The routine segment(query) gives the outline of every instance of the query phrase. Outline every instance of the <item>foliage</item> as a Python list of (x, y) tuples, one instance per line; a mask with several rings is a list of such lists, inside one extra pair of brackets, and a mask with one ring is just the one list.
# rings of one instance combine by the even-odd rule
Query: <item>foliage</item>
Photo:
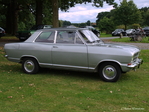
[(63, 21), (63, 26), (62, 24), (63, 28), (65, 26), (70, 26), (71, 24), (71, 22), (69, 21), (65, 21), (67, 20)]
[[(119, 4), (121, 5), (115, 4), (114, 7), (116, 9), (114, 9), (109, 12), (104, 12), (98, 13), (97, 18), (96, 24), (97, 23), (100, 29), (100, 21), (103, 21), (104, 16), (105, 17), (110, 19), (114, 22), (114, 26), (112, 27), (116, 28), (119, 28), (119, 26), (124, 26), (123, 29), (129, 29), (138, 27), (143, 26), (141, 27), (147, 26), (149, 25), (148, 21), (149, 17), (149, 7), (145, 7), (140, 9), (137, 8), (135, 4), (134, 4), (132, 0), (131, 0), (127, 2), (127, 0), (121, 0), (123, 1)], [(105, 26), (106, 28), (106, 25)]]
[[(1, 13), (0, 11), (1, 16), (0, 17), (0, 26), (4, 28), (5, 28), (6, 32), (11, 34), (15, 34), (16, 30), (28, 29), (32, 26), (38, 23), (44, 24), (50, 24), (54, 23), (52, 21), (53, 13), (51, 1), (56, 1), (54, 0), (13, 0), (13, 2), (10, 2), (10, 0), (0, 0), (0, 7)], [(121, 20), (117, 18), (115, 19), (112, 17), (117, 14), (115, 14), (115, 11), (122, 6), (123, 2), (122, 2), (120, 6), (114, 3), (114, 0), (71, 0), (55, 0), (58, 1), (59, 3), (58, 8), (62, 10), (63, 11), (67, 11), (70, 7), (74, 7), (77, 4), (81, 4), (86, 3), (84, 4), (91, 3), (93, 4), (91, 5), (98, 7), (102, 7), (104, 2), (109, 3), (107, 4), (112, 5), (117, 9), (112, 10), (109, 12), (102, 12), (98, 14), (97, 19), (97, 25), (99, 21), (105, 17), (106, 17), (113, 20), (114, 24), (114, 28), (115, 27), (118, 25), (125, 24), (121, 22), (116, 22), (115, 20)], [(134, 12), (129, 12), (133, 15), (137, 14), (140, 15), (139, 12), (141, 13), (142, 18), (139, 22), (135, 21), (134, 22), (134, 23), (129, 23), (129, 21), (127, 21), (128, 25), (136, 23), (142, 25), (142, 26), (146, 26), (149, 25), (149, 21), (148, 20), (149, 16), (148, 7), (143, 8), (138, 11), (137, 9), (136, 11), (136, 7), (133, 2), (134, 1), (128, 1), (130, 2), (126, 2), (126, 9), (121, 11), (127, 11), (131, 9), (133, 7)], [(37, 1), (41, 3), (39, 8), (35, 8), (37, 7)], [(40, 9), (43, 12), (39, 14), (38, 15), (39, 12)], [(130, 17), (131, 16), (126, 16), (126, 17)], [(89, 21), (86, 23), (89, 24)], [(79, 26), (78, 24), (75, 25)], [(118, 14), (119, 16), (120, 14), (120, 13)], [(139, 18), (141, 17), (139, 16), (138, 16)], [(126, 0), (122, 0), (124, 1)]]
[(142, 26), (149, 26), (149, 20), (148, 22), (149, 16), (149, 7), (144, 7), (140, 9), (139, 9), (141, 13), (142, 17), (142, 19), (140, 23)]
[(87, 26), (91, 26), (91, 23), (89, 19), (86, 23)]
[(101, 31), (106, 31), (106, 33), (111, 33), (113, 31), (114, 27), (114, 22), (112, 21), (113, 20), (106, 17), (104, 17), (104, 18), (99, 21), (101, 22), (98, 22), (98, 26)]
[(112, 17), (111, 12), (100, 12), (102, 13), (98, 13), (97, 17), (95, 18), (97, 18), (96, 23), (101, 22), (99, 21), (105, 17), (108, 18), (111, 18)]
[(124, 25), (120, 25), (115, 28), (119, 29), (125, 29), (125, 26)]
[(132, 24), (132, 28), (135, 29), (137, 29), (141, 26), (138, 24)]
[(145, 13), (144, 24), (145, 25), (149, 26), (149, 20), (148, 22), (149, 16), (149, 8), (148, 11)]
[(149, 75), (148, 77), (149, 50), (142, 50), (140, 57), (143, 58), (144, 62), (140, 69), (137, 69), (137, 72), (133, 71), (123, 74), (121, 78), (118, 82), (114, 83), (109, 83), (101, 81), (98, 75), (90, 73), (80, 72), (74, 72), (58, 70), (46, 69), (42, 70), (39, 74), (33, 75), (28, 75), (23, 73), (21, 69), (21, 65), (16, 63), (11, 62), (5, 59), (3, 55), (4, 55), (3, 49), (4, 48), (0, 47), (0, 80), (1, 84), (0, 85), (0, 108), (1, 112), (9, 112), (13, 111), (20, 112), (87, 112), (98, 112), (99, 110), (102, 112), (111, 112), (115, 111), (117, 112), (124, 111), (128, 111), (128, 109), (132, 111), (149, 111), (149, 106), (148, 98), (147, 94), (149, 93), (148, 85)]
[(116, 19), (119, 24), (123, 24), (125, 25), (125, 29), (127, 29), (127, 26), (132, 24), (135, 23), (139, 22), (139, 21), (141, 18), (141, 14), (139, 10), (132, 0), (131, 0), (127, 2), (127, 0), (123, 0), (120, 5), (120, 6), (117, 7), (115, 11), (115, 16), (114, 14), (115, 21)]

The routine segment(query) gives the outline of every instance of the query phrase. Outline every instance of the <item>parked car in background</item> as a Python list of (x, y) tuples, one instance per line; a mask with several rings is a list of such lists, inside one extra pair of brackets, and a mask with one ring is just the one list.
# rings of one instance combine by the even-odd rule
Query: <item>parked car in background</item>
[(127, 28), (126, 33), (127, 36), (134, 35), (136, 31), (135, 29), (128, 29)]
[(50, 29), (46, 29), (38, 30), (29, 38), (26, 41), (18, 43), (9, 43), (5, 44), (4, 48), (5, 52), (5, 56), (8, 60), (22, 64), (23, 71), (28, 74), (33, 74), (38, 73), (39, 69), (43, 67), (50, 68), (81, 71), (92, 72), (97, 72), (101, 78), (103, 80), (109, 82), (115, 82), (121, 77), (122, 73), (125, 73), (133, 69), (137, 68), (141, 63), (142, 65), (142, 60), (138, 58), (140, 53), (140, 51), (136, 46), (121, 44), (115, 44), (105, 43), (99, 38), (90, 30), (82, 28), (52, 28)]
[(52, 25), (34, 25), (30, 30), (24, 31), (19, 31), (16, 33), (16, 37), (19, 38), (20, 41), (24, 41), (30, 37), (35, 31), (41, 29), (52, 28)]
[(145, 31), (146, 36), (149, 36), (149, 27), (144, 27), (146, 28), (143, 28), (144, 33)]
[(112, 32), (112, 36), (120, 36), (120, 34), (123, 34), (121, 35), (126, 36), (126, 31), (123, 29), (116, 29), (116, 30)]
[(5, 31), (1, 26), (0, 28), (0, 38), (3, 36), (5, 36)]

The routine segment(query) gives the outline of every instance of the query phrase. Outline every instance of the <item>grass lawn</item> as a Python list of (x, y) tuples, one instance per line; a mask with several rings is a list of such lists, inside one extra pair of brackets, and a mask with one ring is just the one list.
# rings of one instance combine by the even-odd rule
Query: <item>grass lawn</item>
[(12, 41), (19, 40), (17, 37), (13, 36), (12, 36), (7, 35), (2, 37), (1, 36), (0, 41), (11, 41), (14, 40)]
[(35, 75), (31, 75), (23, 73), (20, 64), (15, 63), (11, 62), (4, 58), (4, 52), (2, 47), (0, 47), (0, 112), (133, 112), (145, 112), (149, 111), (149, 99), (148, 101), (149, 88), (148, 84), (149, 80), (148, 67), (149, 69), (149, 50), (142, 50), (140, 57), (144, 60), (144, 64), (136, 71), (131, 71), (127, 73), (122, 75), (121, 79), (115, 83), (108, 83), (101, 80), (97, 74), (81, 72), (75, 72), (58, 70), (44, 69), (40, 73)]
[(111, 41), (118, 42), (124, 42), (133, 43), (131, 42), (136, 43), (149, 43), (149, 37), (144, 38), (140, 41), (130, 41), (130, 38), (128, 37), (125, 37), (121, 38), (116, 38), (111, 40)]
[(112, 37), (112, 34), (101, 33), (100, 36), (101, 37)]

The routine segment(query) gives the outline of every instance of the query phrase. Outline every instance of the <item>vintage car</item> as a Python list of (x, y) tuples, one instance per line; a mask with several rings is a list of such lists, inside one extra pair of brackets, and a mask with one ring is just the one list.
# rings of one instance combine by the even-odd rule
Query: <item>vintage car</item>
[(3, 36), (5, 36), (5, 31), (1, 26), (0, 28), (0, 38)]
[(122, 34), (124, 36), (126, 36), (126, 31), (123, 29), (117, 29), (112, 32), (112, 36), (120, 36)]
[(9, 43), (5, 44), (4, 48), (5, 52), (5, 56), (8, 60), (22, 64), (23, 71), (28, 74), (36, 74), (39, 70), (41, 68), (54, 68), (59, 69), (74, 70), (88, 72), (97, 72), (100, 76), (102, 80), (109, 82), (116, 82), (120, 77), (122, 73), (125, 73), (133, 69), (137, 68), (141, 63), (142, 65), (142, 59), (138, 58), (140, 51), (136, 46), (117, 44), (111, 44), (105, 43), (101, 40), (91, 31), (87, 29), (81, 28), (52, 28), (50, 29), (46, 29), (38, 30), (29, 38), (26, 41), (18, 43)]

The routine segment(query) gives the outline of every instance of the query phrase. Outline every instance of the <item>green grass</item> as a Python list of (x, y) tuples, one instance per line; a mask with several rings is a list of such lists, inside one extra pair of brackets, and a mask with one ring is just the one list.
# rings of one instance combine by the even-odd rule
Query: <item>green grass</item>
[(0, 42), (3, 42), (12, 41), (10, 42), (14, 41), (18, 41), (19, 39), (18, 38), (14, 36), (13, 36), (8, 35), (4, 36), (0, 38)]
[(38, 74), (34, 75), (29, 75), (22, 72), (21, 65), (16, 63), (11, 62), (4, 58), (4, 52), (2, 47), (0, 47), (0, 112), (130, 112), (134, 111), (141, 112), (149, 111), (149, 102), (148, 97), (149, 91), (148, 87), (149, 77), (148, 71), (149, 65), (149, 50), (142, 50), (140, 57), (144, 59), (144, 64), (136, 71), (131, 71), (127, 73), (122, 75), (121, 79), (115, 83), (108, 83), (101, 80), (97, 74), (81, 72), (75, 72), (58, 70), (44, 69)]
[(100, 37), (112, 37), (112, 35), (110, 34), (102, 33), (101, 32)]
[(111, 39), (111, 41), (116, 42), (126, 42), (133, 43), (131, 42), (135, 43), (133, 42), (138, 43), (149, 43), (149, 37), (144, 38), (140, 41), (130, 41), (130, 38), (128, 37), (122, 37), (124, 38), (119, 38)]

